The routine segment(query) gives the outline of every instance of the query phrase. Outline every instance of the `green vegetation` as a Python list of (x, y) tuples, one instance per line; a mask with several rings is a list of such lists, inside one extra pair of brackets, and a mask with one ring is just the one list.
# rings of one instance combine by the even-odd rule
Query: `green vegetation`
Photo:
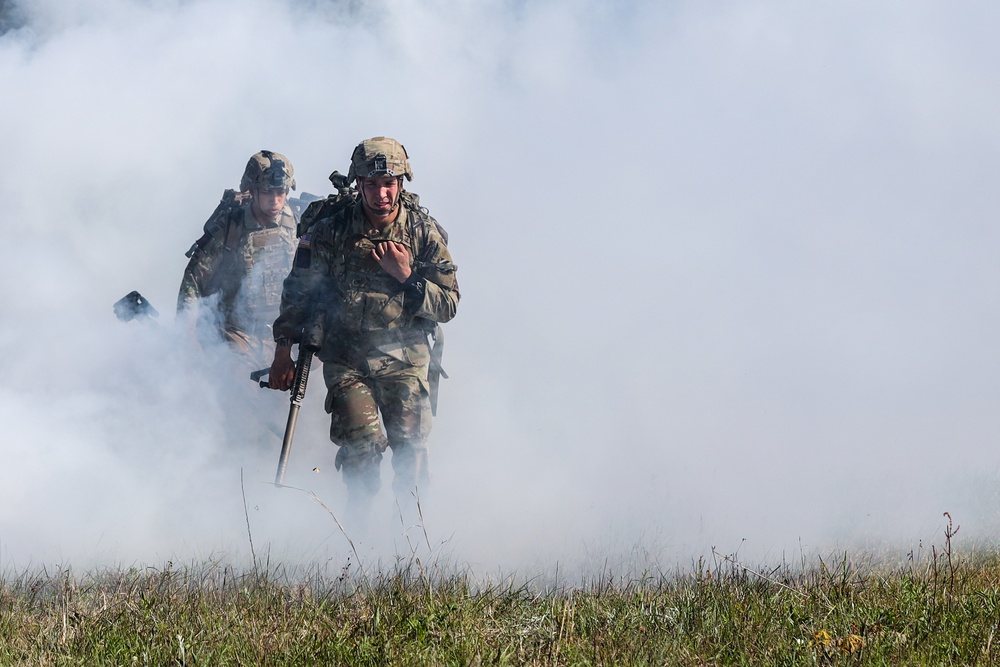
[(339, 577), (291, 577), (276, 571), (239, 573), (224, 565), (92, 573), (78, 578), (68, 571), (25, 574), (0, 580), (0, 665), (592, 665), (990, 665), (1000, 660), (1000, 557), (984, 549), (952, 554), (950, 522), (942, 549), (934, 548), (923, 564), (911, 554), (897, 565), (859, 564), (844, 554), (833, 565), (821, 559), (812, 568), (781, 566), (769, 572), (747, 568), (735, 557), (716, 554), (685, 571), (616, 581), (608, 575), (582, 585), (545, 589), (533, 583), (482, 582), (460, 572), (431, 574), (417, 558), (379, 575), (351, 573), (350, 562)]

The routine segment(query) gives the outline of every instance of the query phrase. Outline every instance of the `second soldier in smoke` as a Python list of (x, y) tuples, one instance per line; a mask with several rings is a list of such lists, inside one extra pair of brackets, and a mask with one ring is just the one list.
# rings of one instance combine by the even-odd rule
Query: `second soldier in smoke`
[(204, 234), (187, 253), (190, 259), (183, 276), (177, 300), (178, 317), (199, 323), (199, 329), (222, 338), (245, 357), (248, 365), (256, 369), (268, 364), (273, 353), (271, 326), (279, 311), (282, 282), (288, 273), (296, 247), (296, 218), (288, 204), (289, 191), (296, 188), (293, 166), (286, 156), (263, 149), (249, 158), (240, 185), (240, 192), (227, 190), (215, 211), (204, 226)]
[(361, 142), (352, 153), (348, 182), (357, 181), (355, 198), (335, 197), (311, 204), (303, 216), (301, 236), (291, 272), (285, 280), (280, 314), (273, 326), (277, 345), (270, 376), (271, 387), (287, 390), (294, 375), (290, 346), (301, 341), (304, 330), (320, 315), (325, 329), (319, 352), (328, 393), (325, 406), (331, 417), (330, 437), (339, 448), (336, 460), (348, 490), (350, 508), (363, 514), (380, 487), (380, 462), (386, 448), (391, 449), (396, 498), (406, 501), (429, 481), (427, 440), (431, 426), (431, 391), (428, 371), (432, 356), (427, 334), (455, 316), (459, 300), (456, 272), (443, 230), (413, 194), (403, 189), (403, 179), (412, 180), (413, 174), (405, 148), (392, 138), (377, 137)]

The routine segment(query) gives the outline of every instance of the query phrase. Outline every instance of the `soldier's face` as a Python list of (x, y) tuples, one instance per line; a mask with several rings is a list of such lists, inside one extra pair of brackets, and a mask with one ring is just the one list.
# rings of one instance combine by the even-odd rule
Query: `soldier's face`
[(366, 206), (377, 215), (387, 215), (392, 212), (398, 200), (400, 185), (400, 179), (392, 176), (376, 176), (359, 179)]
[(256, 189), (253, 194), (253, 205), (265, 216), (269, 218), (273, 218), (280, 214), (286, 202), (288, 190), (272, 190)]

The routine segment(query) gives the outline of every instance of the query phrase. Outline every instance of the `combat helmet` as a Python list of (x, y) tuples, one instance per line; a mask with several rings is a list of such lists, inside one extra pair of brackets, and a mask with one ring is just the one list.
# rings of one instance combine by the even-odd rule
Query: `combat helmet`
[(407, 180), (412, 181), (413, 175), (404, 146), (394, 139), (380, 136), (363, 141), (354, 149), (351, 159), (351, 165), (347, 176), (349, 184), (359, 178), (378, 176), (391, 176), (400, 177), (405, 176)]
[(288, 189), (295, 190), (296, 186), (293, 167), (288, 158), (281, 154), (267, 150), (263, 150), (250, 157), (240, 184), (240, 191), (245, 192), (255, 187), (265, 189)]

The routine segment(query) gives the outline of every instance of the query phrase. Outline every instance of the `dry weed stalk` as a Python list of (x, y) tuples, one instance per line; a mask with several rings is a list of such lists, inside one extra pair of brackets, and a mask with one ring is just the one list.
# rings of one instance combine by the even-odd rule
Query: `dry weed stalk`
[[(422, 579), (425, 585), (428, 600), (433, 600), (433, 591), (432, 584), (427, 574), (419, 557), (416, 552), (416, 548), (410, 539), (408, 532), (409, 528), (405, 524), (404, 513), (397, 498), (396, 506), (403, 532), (403, 536), (410, 551), (412, 561), (416, 564)], [(419, 524), (430, 555), (434, 551), (430, 543), (426, 528), (426, 524), (423, 517), (422, 506), (419, 495), (419, 490), (416, 488), (412, 494), (415, 502), (419, 519)]]
[(728, 555), (722, 554), (718, 552), (712, 547), (713, 556), (720, 557), (727, 562), (739, 568), (746, 573), (752, 574), (758, 577), (796, 594), (804, 598), (808, 597), (805, 593), (789, 586), (766, 575), (750, 568), (742, 564), (738, 559), (736, 554)]
[(244, 478), (243, 469), (241, 466), (240, 471), (241, 490), (242, 496), (249, 542), (253, 564), (253, 568), (255, 575), (257, 572), (257, 563), (250, 524), (247, 504), (244, 485)]
[(947, 518), (947, 525), (944, 530), (945, 540), (944, 553), (946, 557), (949, 574), (949, 585), (948, 589), (949, 595), (949, 606), (954, 595), (956, 567), (953, 560), (952, 553), (952, 538), (959, 531), (960, 526), (953, 527), (953, 522), (950, 513), (946, 511), (942, 515)]
[[(363, 563), (358, 553), (354, 542), (333, 511), (312, 491), (305, 491), (301, 489), (295, 489), (304, 491), (309, 498), (321, 506), (333, 519), (338, 528), (347, 540), (357, 560), (359, 569), (366, 587), (371, 594), (372, 587)], [(295, 488), (287, 486), (283, 488)]]

